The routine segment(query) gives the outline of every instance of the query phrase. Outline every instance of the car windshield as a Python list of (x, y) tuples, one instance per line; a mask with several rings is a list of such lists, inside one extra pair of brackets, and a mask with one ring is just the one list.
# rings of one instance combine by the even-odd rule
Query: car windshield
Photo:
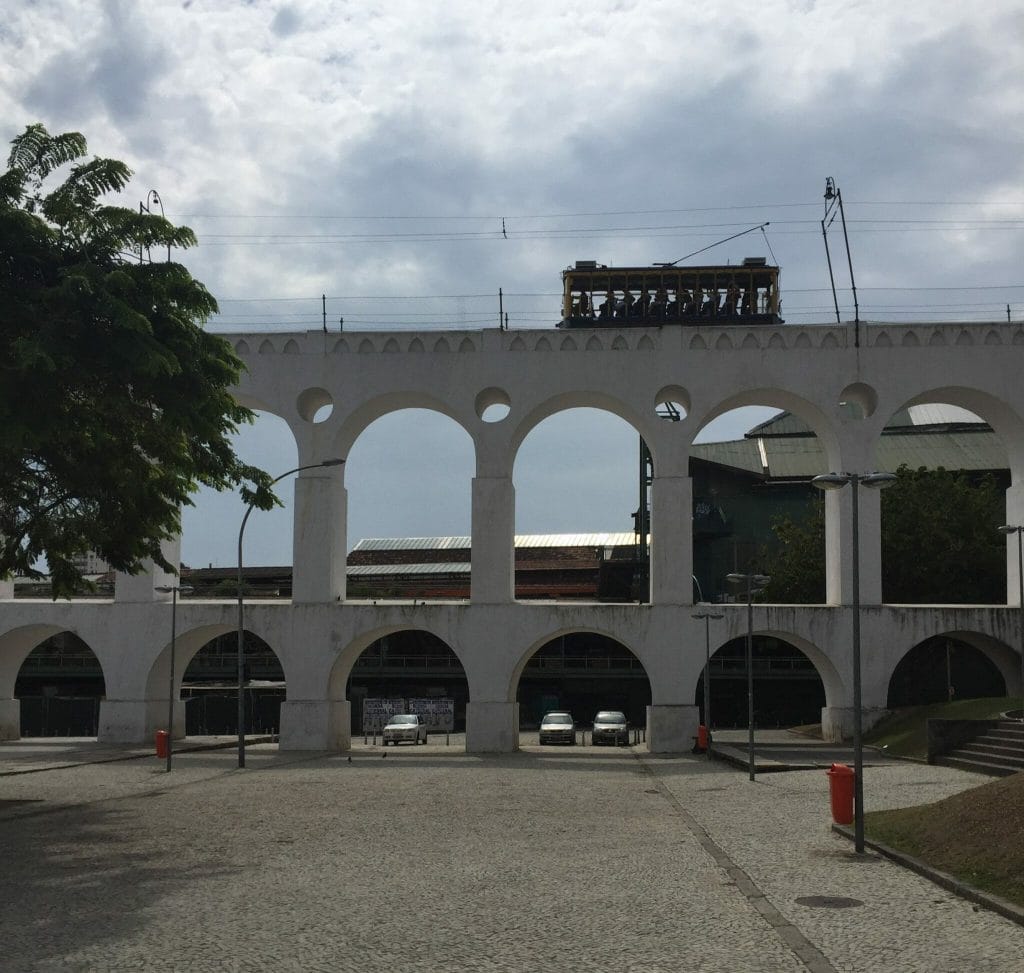
[(566, 712), (556, 712), (547, 714), (542, 721), (545, 724), (559, 724), (570, 723), (572, 722), (572, 718), (570, 714)]
[(600, 711), (595, 718), (595, 722), (600, 723), (626, 723), (624, 713), (615, 711)]
[(397, 715), (391, 717), (390, 722), (391, 725), (415, 724), (418, 718), (414, 715)]

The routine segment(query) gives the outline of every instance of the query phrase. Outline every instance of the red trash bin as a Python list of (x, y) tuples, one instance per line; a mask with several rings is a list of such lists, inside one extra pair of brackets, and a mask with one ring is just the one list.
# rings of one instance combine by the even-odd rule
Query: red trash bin
[(706, 725), (700, 724), (698, 728), (697, 749), (701, 752), (706, 752), (708, 745), (708, 731)]
[(829, 780), (831, 807), (833, 819), (836, 824), (845, 825), (853, 824), (854, 818), (854, 792), (855, 772), (847, 764), (833, 763), (827, 773)]
[(168, 752), (168, 747), (169, 735), (168, 731), (162, 730), (157, 730), (155, 736), (156, 754), (158, 758), (166, 759)]

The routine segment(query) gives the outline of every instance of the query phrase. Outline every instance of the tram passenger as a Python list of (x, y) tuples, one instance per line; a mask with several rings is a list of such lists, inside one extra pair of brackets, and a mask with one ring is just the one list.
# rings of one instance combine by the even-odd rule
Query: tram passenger
[(623, 299), (617, 304), (615, 317), (618, 319), (627, 319), (635, 315), (634, 307), (635, 299), (631, 291), (625, 290), (623, 294)]
[(633, 316), (646, 318), (650, 313), (651, 298), (650, 294), (646, 288), (641, 290), (639, 299), (633, 311)]
[(771, 283), (768, 283), (764, 289), (762, 301), (762, 314), (770, 314), (772, 311), (772, 288)]
[(706, 293), (706, 298), (702, 310), (702, 315), (713, 317), (718, 315), (720, 302), (720, 293), (717, 286), (713, 285)]
[(575, 308), (575, 315), (582, 318), (591, 317), (591, 307), (587, 292), (584, 291), (580, 293), (578, 302)]
[(741, 313), (744, 315), (752, 315), (756, 306), (756, 288), (749, 286), (744, 289), (741, 304)]
[(699, 283), (693, 288), (692, 297), (685, 309), (687, 314), (695, 315), (699, 314), (703, 304), (704, 293)]
[(673, 318), (682, 318), (690, 305), (692, 298), (689, 291), (685, 288), (681, 288), (677, 291), (675, 303), (674, 301), (670, 308)]
[(598, 309), (598, 319), (604, 321), (609, 321), (614, 317), (616, 305), (614, 291), (608, 290), (605, 299)]
[(735, 316), (737, 312), (737, 308), (740, 298), (740, 290), (735, 281), (731, 280), (726, 291), (724, 313), (728, 316)]
[(665, 318), (668, 308), (668, 293), (664, 285), (657, 287), (650, 309), (650, 315), (656, 319), (661, 319)]

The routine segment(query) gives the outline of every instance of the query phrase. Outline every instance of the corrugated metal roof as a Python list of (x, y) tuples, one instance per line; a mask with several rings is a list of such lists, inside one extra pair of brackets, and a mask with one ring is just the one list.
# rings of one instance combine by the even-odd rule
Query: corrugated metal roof
[[(877, 454), (877, 467), (882, 470), (894, 470), (904, 463), (912, 468), (924, 467), (983, 471), (1008, 469), (1008, 460), (1005, 448), (996, 435), (987, 429), (979, 432), (965, 431), (922, 433), (887, 433), (880, 438)], [(816, 437), (768, 437), (721, 443), (707, 443), (692, 446), (691, 455), (702, 460), (754, 473), (762, 473), (759, 445), (763, 447), (768, 460), (768, 475), (773, 478), (794, 478), (809, 477), (827, 471), (824, 451)]]
[[(635, 544), (634, 532), (599, 532), (595, 533), (561, 534), (532, 534), (516, 535), (514, 540), (515, 548), (586, 547), (621, 546)], [(470, 549), (471, 539), (467, 536), (451, 536), (446, 537), (388, 538), (368, 538), (360, 540), (353, 548), (353, 552), (357, 551), (432, 550)]]
[(356, 576), (372, 576), (425, 575), (469, 574), (472, 566), (467, 562), (459, 562), (445, 563), (436, 563), (367, 565), (349, 566), (346, 573), (349, 577)]

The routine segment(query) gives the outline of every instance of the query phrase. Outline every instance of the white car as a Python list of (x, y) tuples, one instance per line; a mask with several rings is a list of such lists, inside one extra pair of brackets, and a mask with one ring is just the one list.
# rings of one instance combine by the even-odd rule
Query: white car
[(555, 711), (545, 714), (541, 722), (539, 732), (539, 743), (543, 745), (551, 743), (562, 743), (572, 745), (576, 743), (574, 722), (570, 713), (563, 711)]
[(396, 745), (402, 741), (408, 741), (414, 744), (427, 743), (427, 727), (419, 714), (401, 714), (392, 716), (382, 731), (382, 737), (383, 745), (386, 746), (390, 743)]

